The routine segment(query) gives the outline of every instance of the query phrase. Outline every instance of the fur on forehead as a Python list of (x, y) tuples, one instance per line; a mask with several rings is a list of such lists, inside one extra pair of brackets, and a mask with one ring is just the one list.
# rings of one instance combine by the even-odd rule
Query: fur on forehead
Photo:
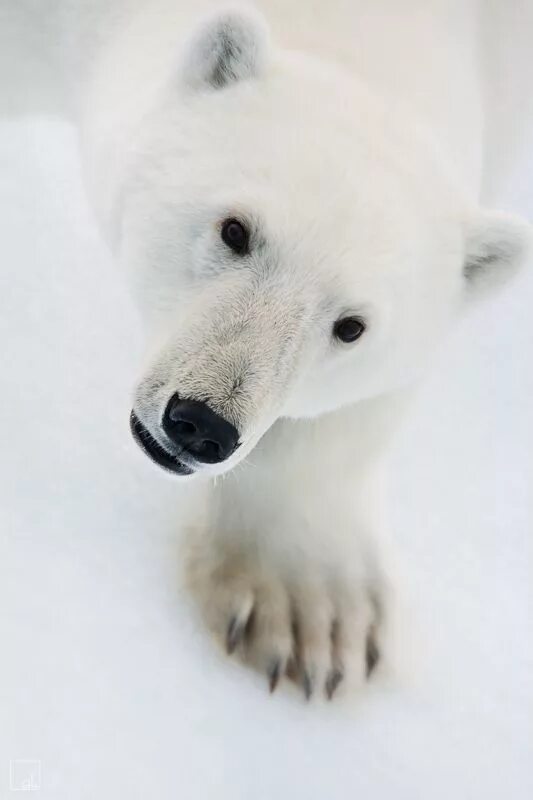
[(182, 76), (186, 86), (195, 90), (210, 89), (217, 90), (238, 82), (257, 78), (263, 73), (267, 59), (269, 34), (266, 22), (262, 16), (248, 8), (243, 9), (228, 9), (205, 18), (193, 33), (188, 44), (182, 68)]

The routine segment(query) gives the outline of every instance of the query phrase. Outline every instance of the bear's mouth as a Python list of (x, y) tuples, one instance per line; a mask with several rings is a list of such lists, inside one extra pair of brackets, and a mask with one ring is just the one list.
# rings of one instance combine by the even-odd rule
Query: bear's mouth
[(190, 475), (194, 473), (193, 469), (178, 459), (177, 454), (172, 454), (157, 441), (153, 435), (144, 425), (132, 409), (130, 416), (130, 427), (133, 437), (137, 443), (150, 459), (159, 466), (175, 474), (182, 475)]

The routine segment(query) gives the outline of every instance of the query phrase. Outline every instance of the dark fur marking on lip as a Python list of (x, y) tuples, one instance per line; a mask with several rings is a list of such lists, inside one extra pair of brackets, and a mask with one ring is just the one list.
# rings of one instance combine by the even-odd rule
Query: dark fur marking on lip
[(178, 475), (190, 475), (195, 471), (179, 460), (176, 455), (168, 451), (161, 445), (144, 425), (137, 416), (133, 410), (130, 415), (130, 429), (136, 442), (150, 459), (159, 466), (168, 471)]

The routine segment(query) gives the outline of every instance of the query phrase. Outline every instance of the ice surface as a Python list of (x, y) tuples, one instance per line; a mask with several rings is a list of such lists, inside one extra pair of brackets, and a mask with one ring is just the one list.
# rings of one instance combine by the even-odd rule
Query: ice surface
[[(40, 760), (42, 800), (207, 798), (416, 800), (525, 799), (533, 796), (532, 494), (533, 478), (533, 354), (532, 273), (526, 274), (504, 296), (479, 308), (451, 334), (398, 446), (394, 493), (395, 527), (409, 590), (416, 669), (387, 687), (376, 688), (354, 706), (306, 704), (298, 694), (283, 691), (270, 699), (265, 682), (219, 657), (198, 626), (178, 588), (176, 530), (181, 495), (137, 450), (128, 433), (129, 390), (137, 374), (140, 343), (138, 320), (117, 273), (96, 234), (83, 195), (73, 133), (60, 125), (28, 120), (0, 128), (0, 351), (0, 538), (0, 798), (9, 797), (10, 759)], [(496, 168), (488, 185), (489, 199), (533, 217), (533, 138), (524, 127), (504, 152), (495, 132), (495, 165), (506, 159), (506, 178)], [(523, 94), (499, 99), (517, 108), (531, 98), (524, 80)]]

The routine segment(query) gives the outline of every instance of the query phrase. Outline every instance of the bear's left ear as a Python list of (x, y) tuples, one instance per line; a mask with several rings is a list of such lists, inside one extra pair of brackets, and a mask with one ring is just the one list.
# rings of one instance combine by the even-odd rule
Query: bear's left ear
[(517, 273), (531, 251), (532, 237), (532, 228), (528, 223), (518, 217), (503, 213), (488, 211), (481, 211), (468, 221), (466, 228), (465, 261), (463, 267), (463, 273), (469, 296), (482, 296), (503, 285)]
[(182, 77), (187, 86), (194, 89), (220, 89), (232, 84), (260, 76), (266, 64), (269, 38), (267, 24), (263, 17), (251, 9), (242, 9), (221, 11), (205, 19), (193, 34), (188, 44), (182, 70)]

